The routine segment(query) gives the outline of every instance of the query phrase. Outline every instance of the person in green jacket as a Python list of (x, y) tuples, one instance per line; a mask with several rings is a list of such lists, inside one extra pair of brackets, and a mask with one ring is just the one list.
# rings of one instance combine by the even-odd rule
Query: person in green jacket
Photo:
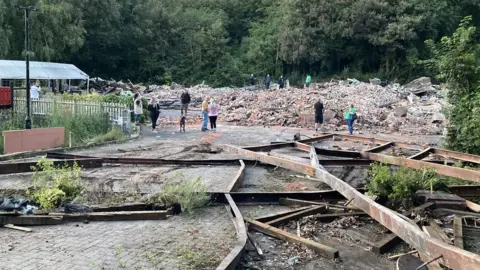
[(309, 88), (311, 81), (311, 77), (308, 73), (306, 79), (305, 84), (307, 88)]
[(346, 111), (344, 115), (347, 123), (349, 134), (352, 135), (354, 122), (357, 118), (356, 109), (355, 110), (353, 103), (347, 111)]

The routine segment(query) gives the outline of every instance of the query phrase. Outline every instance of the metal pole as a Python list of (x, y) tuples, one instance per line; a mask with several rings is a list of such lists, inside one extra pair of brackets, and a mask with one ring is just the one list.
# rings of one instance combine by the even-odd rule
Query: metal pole
[(29, 63), (29, 22), (30, 10), (29, 8), (25, 8), (25, 31), (26, 53), (26, 88), (27, 86), (26, 95), (26, 114), (25, 125), (25, 129), (31, 129), (30, 107), (31, 98), (30, 91), (30, 84)]
[(25, 128), (27, 129), (31, 129), (30, 107), (31, 103), (30, 87), (29, 60), (30, 53), (29, 48), (29, 25), (30, 11), (35, 11), (39, 10), (37, 9), (33, 6), (23, 6), (15, 5), (16, 8), (24, 9), (25, 11), (25, 34), (26, 56), (26, 109)]

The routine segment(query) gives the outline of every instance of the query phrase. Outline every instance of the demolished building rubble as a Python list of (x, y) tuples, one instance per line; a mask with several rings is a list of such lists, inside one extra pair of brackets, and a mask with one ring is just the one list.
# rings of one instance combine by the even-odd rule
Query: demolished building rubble
[[(219, 121), (241, 126), (277, 126), (300, 127), (313, 127), (314, 115), (313, 105), (320, 99), (324, 103), (325, 111), (324, 115), (325, 127), (330, 131), (346, 130), (343, 114), (350, 105), (354, 105), (358, 113), (357, 129), (372, 132), (414, 134), (441, 134), (444, 128), (445, 116), (441, 113), (445, 103), (443, 92), (439, 86), (433, 85), (429, 77), (422, 77), (403, 86), (396, 84), (391, 84), (384, 86), (374, 83), (365, 83), (361, 82), (351, 83), (347, 80), (313, 84), (309, 89), (303, 89), (291, 87), (287, 89), (279, 89), (274, 85), (274, 90), (250, 90), (253, 88), (214, 88), (203, 84), (186, 88), (174, 82), (170, 87), (153, 85), (146, 86), (120, 82), (107, 82), (108, 89), (123, 87), (124, 91), (139, 92), (147, 98), (156, 97), (164, 107), (178, 109), (180, 105), (179, 97), (184, 90), (188, 90), (192, 97), (191, 110), (201, 110), (201, 100), (207, 96), (214, 97), (220, 106)], [(179, 120), (175, 117), (161, 117), (159, 121), (161, 125), (177, 124)], [(187, 119), (191, 123), (197, 123), (201, 121), (201, 115), (193, 114)]]

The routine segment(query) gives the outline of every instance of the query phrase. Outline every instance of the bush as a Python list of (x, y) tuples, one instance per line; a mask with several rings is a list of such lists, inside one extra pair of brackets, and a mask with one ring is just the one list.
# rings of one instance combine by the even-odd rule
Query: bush
[(182, 211), (186, 211), (187, 213), (192, 214), (194, 209), (200, 208), (205, 206), (209, 204), (210, 200), (210, 195), (206, 192), (208, 192), (208, 187), (200, 182), (201, 181), (201, 177), (196, 178), (188, 181), (185, 180), (183, 174), (177, 175), (182, 179), (181, 183), (175, 184), (170, 184), (163, 187), (162, 193), (155, 197), (151, 198), (151, 201), (167, 205), (180, 204), (182, 208)]
[(375, 195), (383, 198), (387, 198), (391, 207), (396, 208), (403, 207), (407, 209), (412, 207), (415, 193), (419, 190), (444, 190), (446, 186), (442, 178), (438, 178), (434, 172), (427, 170), (422, 171), (405, 168), (401, 168), (394, 172), (387, 166), (379, 163), (375, 163), (371, 167), (369, 175), (370, 175), (370, 180), (367, 185), (369, 195)]
[(72, 200), (84, 191), (84, 186), (80, 176), (81, 170), (77, 163), (74, 163), (72, 167), (66, 164), (62, 167), (55, 167), (53, 161), (47, 159), (44, 157), (38, 161), (37, 165), (32, 167), (34, 172), (33, 179), (33, 191), (27, 189), (27, 195), (32, 199), (38, 202), (41, 207), (45, 209), (50, 209), (58, 207), (65, 202)]
[(447, 94), (447, 99), (450, 106), (447, 111), (449, 123), (446, 140), (448, 147), (454, 150), (474, 154), (480, 154), (480, 121), (478, 115), (480, 115), (480, 68), (480, 45), (476, 39), (476, 28), (470, 25), (473, 17), (469, 16), (463, 19), (455, 33), (450, 37), (443, 37), (440, 43), (434, 44), (432, 40), (425, 41), (433, 55), (432, 59), (421, 62), (433, 71), (438, 73), (437, 78), (447, 83), (449, 90)]

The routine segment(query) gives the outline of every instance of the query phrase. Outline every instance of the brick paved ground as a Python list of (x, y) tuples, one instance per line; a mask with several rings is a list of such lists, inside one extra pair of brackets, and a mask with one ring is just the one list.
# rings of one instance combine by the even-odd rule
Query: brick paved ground
[(34, 232), (28, 233), (5, 229), (0, 229), (0, 269), (59, 269), (170, 269), (198, 269), (200, 262), (212, 263), (203, 269), (212, 269), (227, 255), (235, 242), (234, 227), (224, 206), (203, 208), (190, 217), (186, 214), (159, 221), (98, 222), (92, 222), (88, 224), (78, 223), (69, 223), (64, 225), (52, 226), (33, 227)]

